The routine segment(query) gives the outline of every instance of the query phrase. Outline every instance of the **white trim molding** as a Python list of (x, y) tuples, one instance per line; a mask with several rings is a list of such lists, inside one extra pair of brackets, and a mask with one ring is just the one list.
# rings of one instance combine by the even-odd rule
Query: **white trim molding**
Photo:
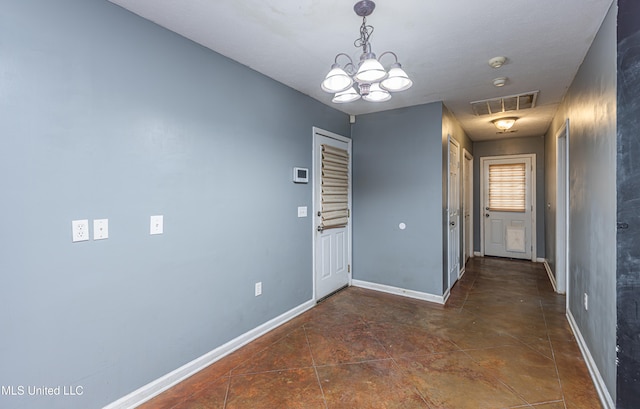
[(575, 320), (569, 309), (566, 314), (570, 326), (574, 334), (579, 347), (583, 356), (601, 402), (605, 409), (615, 409), (615, 404), (598, 369)]
[(240, 348), (310, 309), (316, 305), (315, 301), (310, 300), (271, 320), (249, 331), (163, 376), (147, 384), (125, 396), (107, 405), (102, 409), (131, 409), (136, 407), (149, 400), (182, 381), (202, 370)]
[(440, 304), (444, 304), (448, 296), (448, 289), (446, 294), (442, 296), (439, 296), (428, 293), (421, 292), (413, 290), (404, 289), (387, 285), (368, 282), (355, 279), (351, 281), (353, 286), (387, 293), (416, 299)]
[(547, 260), (545, 259), (543, 263), (546, 271), (548, 275), (550, 281), (553, 287), (555, 293), (559, 292), (557, 290), (556, 279)]

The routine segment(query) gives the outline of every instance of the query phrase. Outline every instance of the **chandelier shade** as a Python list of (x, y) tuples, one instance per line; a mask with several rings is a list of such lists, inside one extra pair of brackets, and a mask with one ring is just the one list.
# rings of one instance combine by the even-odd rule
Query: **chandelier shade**
[(344, 91), (336, 93), (331, 102), (338, 103), (346, 103), (355, 101), (361, 98), (361, 95), (356, 91), (354, 87), (352, 87)]
[(389, 71), (388, 75), (380, 84), (382, 88), (388, 91), (393, 92), (397, 92), (405, 90), (411, 87), (413, 83), (406, 73), (401, 67), (402, 66), (398, 63), (392, 65), (392, 67)]
[[(375, 8), (375, 3), (370, 0), (360, 0), (354, 5), (354, 10), (363, 20), (360, 30), (360, 37), (355, 40), (354, 45), (363, 50), (357, 66), (348, 54), (342, 53), (336, 55), (334, 63), (321, 85), (323, 91), (335, 94), (331, 102), (338, 103), (346, 103), (355, 101), (361, 98), (370, 102), (383, 102), (391, 99), (391, 92), (397, 92), (407, 90), (412, 86), (413, 82), (402, 68), (395, 53), (388, 51), (381, 54), (379, 58), (371, 51), (371, 44), (369, 40), (374, 28), (366, 23), (366, 17), (370, 15)], [(387, 72), (380, 60), (386, 55), (391, 55), (395, 59)], [(342, 65), (338, 64), (338, 60), (342, 55), (349, 61)]]
[(321, 87), (324, 91), (332, 93), (336, 93), (344, 91), (352, 87), (353, 83), (353, 79), (337, 64), (333, 64), (331, 69), (325, 78), (321, 85)]
[(375, 54), (369, 54), (365, 60), (361, 63), (359, 68), (355, 75), (355, 80), (360, 83), (372, 83), (377, 82), (388, 76), (386, 71), (380, 62), (376, 59)]

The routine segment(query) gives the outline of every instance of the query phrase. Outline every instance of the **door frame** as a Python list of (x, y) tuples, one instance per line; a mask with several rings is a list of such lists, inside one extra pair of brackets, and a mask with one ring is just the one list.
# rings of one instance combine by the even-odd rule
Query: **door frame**
[[(491, 160), (497, 160), (512, 159), (516, 160), (529, 158), (531, 162), (531, 184), (529, 187), (529, 192), (531, 199), (531, 221), (532, 225), (531, 230), (531, 243), (532, 247), (531, 254), (531, 262), (537, 262), (537, 237), (536, 232), (537, 228), (536, 219), (537, 208), (536, 197), (536, 190), (537, 185), (536, 172), (537, 165), (535, 152), (530, 154), (501, 155), (495, 156), (480, 157), (480, 188), (479, 215), (483, 215), (484, 211), (483, 207), (486, 202), (485, 192), (486, 190), (485, 181), (486, 177), (484, 169), (485, 162)], [(480, 229), (480, 254), (483, 258), (485, 254), (484, 220), (481, 216)]]
[(313, 300), (317, 302), (316, 283), (316, 245), (317, 240), (315, 219), (317, 214), (320, 210), (316, 205), (316, 200), (318, 193), (316, 190), (316, 182), (320, 175), (317, 175), (315, 171), (319, 155), (316, 148), (317, 135), (323, 136), (347, 143), (349, 155), (348, 186), (348, 207), (350, 212), (349, 223), (347, 224), (348, 238), (348, 258), (347, 263), (349, 267), (348, 278), (348, 286), (352, 285), (353, 276), (352, 261), (352, 202), (352, 139), (322, 129), (314, 126), (312, 129), (312, 168), (310, 181), (312, 194), (311, 230), (312, 240), (312, 266)]
[[(462, 194), (463, 200), (463, 211), (468, 209), (469, 213), (469, 219), (470, 231), (467, 231), (466, 224), (463, 220), (463, 265), (461, 269), (461, 275), (464, 274), (467, 255), (470, 259), (474, 257), (473, 242), (473, 225), (474, 221), (473, 216), (473, 164), (474, 159), (472, 154), (465, 148), (463, 148), (463, 184), (462, 182), (463, 190)], [(470, 180), (470, 184), (466, 183)], [(467, 202), (467, 198), (469, 198), (468, 204)]]
[(451, 145), (453, 144), (457, 147), (458, 177), (458, 184), (457, 189), (458, 199), (457, 222), (458, 235), (457, 246), (458, 251), (456, 256), (458, 261), (458, 269), (455, 278), (452, 282), (450, 259), (450, 254), (447, 255), (447, 273), (448, 291), (450, 291), (461, 275), (462, 266), (461, 265), (461, 256), (462, 252), (460, 247), (461, 237), (461, 232), (460, 223), (461, 217), (460, 213), (461, 207), (461, 180), (460, 176), (461, 172), (460, 159), (460, 143), (452, 136), (448, 134), (447, 153), (447, 245), (448, 253), (451, 251), (450, 245), (451, 241), (450, 217), (451, 195)]
[(569, 297), (568, 291), (569, 269), (569, 176), (569, 120), (568, 118), (556, 134), (556, 215), (555, 219), (556, 241), (555, 279), (556, 291), (561, 294), (565, 293), (567, 296), (567, 306)]

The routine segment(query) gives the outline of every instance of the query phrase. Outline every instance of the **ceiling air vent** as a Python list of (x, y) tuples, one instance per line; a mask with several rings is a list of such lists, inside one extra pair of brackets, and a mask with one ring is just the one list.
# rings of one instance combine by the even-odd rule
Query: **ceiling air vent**
[(533, 108), (535, 107), (539, 91), (533, 91), (531, 92), (509, 96), (472, 102), (471, 103), (473, 111), (476, 116), (480, 116), (521, 110)]

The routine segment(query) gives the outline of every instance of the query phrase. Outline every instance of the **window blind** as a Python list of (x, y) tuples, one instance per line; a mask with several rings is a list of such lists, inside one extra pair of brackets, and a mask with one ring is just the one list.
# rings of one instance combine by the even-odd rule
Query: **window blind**
[(489, 166), (489, 206), (490, 210), (499, 211), (525, 212), (526, 208), (526, 168), (524, 163), (515, 163), (513, 164), (497, 164)]
[(321, 228), (324, 229), (344, 227), (348, 224), (349, 213), (348, 206), (348, 187), (349, 180), (348, 175), (349, 155), (347, 151), (330, 145), (322, 144), (321, 206)]

